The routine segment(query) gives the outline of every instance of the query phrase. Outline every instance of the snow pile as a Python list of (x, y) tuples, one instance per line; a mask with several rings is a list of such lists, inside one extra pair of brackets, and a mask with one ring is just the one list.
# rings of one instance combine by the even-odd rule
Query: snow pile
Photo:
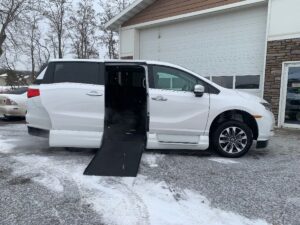
[[(204, 197), (193, 191), (172, 186), (163, 181), (153, 181), (144, 176), (140, 175), (134, 178), (94, 177), (82, 175), (86, 165), (79, 162), (78, 158), (58, 156), (44, 156), (32, 154), (19, 154), (11, 157), (18, 162), (14, 164), (14, 174), (23, 176), (34, 174), (32, 180), (42, 185), (59, 194), (66, 194), (65, 192), (70, 191), (66, 186), (71, 184), (75, 187), (73, 191), (78, 191), (81, 197), (81, 200), (92, 205), (94, 210), (101, 215), (105, 224), (136, 225), (150, 224), (159, 225), (180, 225), (184, 224), (195, 225), (201, 224), (214, 225), (263, 225), (268, 224), (262, 220), (251, 220), (240, 215), (234, 213), (211, 207), (209, 201)], [(143, 159), (143, 163), (147, 164), (153, 167), (157, 166), (157, 160), (160, 156), (147, 153)], [(1, 145), (6, 141), (0, 141)], [(9, 149), (9, 145), (4, 148)]]
[(142, 162), (149, 166), (149, 167), (153, 168), (158, 167), (158, 163), (157, 161), (162, 159), (163, 157), (164, 156), (160, 154), (156, 154), (144, 153), (142, 157)]

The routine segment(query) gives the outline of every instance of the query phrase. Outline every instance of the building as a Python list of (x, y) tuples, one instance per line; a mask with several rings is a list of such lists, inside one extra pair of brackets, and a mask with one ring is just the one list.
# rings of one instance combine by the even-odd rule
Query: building
[(187, 0), (183, 1), (177, 0), (138, 0), (106, 24), (107, 27), (120, 33), (120, 57), (124, 59), (142, 59), (166, 61), (184, 66), (204, 76), (225, 87), (242, 90), (263, 97), (271, 103), (279, 126), (300, 127), (300, 0)]

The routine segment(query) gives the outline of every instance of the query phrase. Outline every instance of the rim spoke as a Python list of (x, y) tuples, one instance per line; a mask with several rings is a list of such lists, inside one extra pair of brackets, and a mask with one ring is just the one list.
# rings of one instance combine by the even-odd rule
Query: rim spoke
[(233, 151), (233, 144), (231, 143), (230, 142), (227, 146), (228, 153), (232, 153)]
[(236, 129), (238, 128), (234, 127), (232, 128), (233, 134), (232, 132), (233, 136), (236, 136)]

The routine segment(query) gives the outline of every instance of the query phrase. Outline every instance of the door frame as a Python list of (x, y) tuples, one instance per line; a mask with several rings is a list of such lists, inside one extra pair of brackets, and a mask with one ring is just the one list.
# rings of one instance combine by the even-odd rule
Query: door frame
[[(146, 97), (146, 103), (147, 107), (146, 118), (147, 119), (146, 124), (146, 134), (149, 130), (150, 124), (149, 125), (150, 121), (149, 115), (150, 117), (149, 106), (149, 70), (149, 66), (147, 63), (141, 62), (127, 62), (117, 61), (113, 62), (105, 62), (104, 65), (104, 70), (106, 74), (106, 66), (139, 66), (143, 68), (144, 68), (145, 74), (145, 79)], [(146, 142), (147, 140), (147, 134), (146, 136)], [(104, 85), (105, 87), (105, 84)]]
[(300, 127), (300, 125), (294, 124), (289, 124), (285, 123), (285, 118), (286, 100), (287, 90), (288, 74), (289, 68), (294, 67), (300, 67), (300, 61), (287, 61), (282, 63), (282, 72), (281, 79), (280, 98), (279, 106), (278, 123), (278, 127), (294, 128), (299, 129)]

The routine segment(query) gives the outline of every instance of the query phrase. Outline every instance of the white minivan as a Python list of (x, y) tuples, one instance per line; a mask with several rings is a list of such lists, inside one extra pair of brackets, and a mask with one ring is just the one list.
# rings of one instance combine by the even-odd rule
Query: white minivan
[(124, 60), (89, 60), (62, 59), (50, 61), (47, 66), (39, 75), (34, 85), (30, 86), (28, 90), (28, 106), (26, 118), (29, 134), (49, 137), (49, 147), (66, 147), (97, 148), (101, 147), (105, 127), (109, 127), (122, 120), (124, 124), (131, 124), (123, 131), (128, 133), (139, 130), (140, 134), (145, 134), (146, 149), (182, 149), (205, 150), (211, 147), (220, 154), (227, 157), (239, 157), (247, 153), (255, 140), (257, 149), (266, 147), (270, 138), (273, 134), (274, 118), (269, 105), (265, 100), (239, 91), (224, 88), (187, 69), (167, 63), (148, 61)]

